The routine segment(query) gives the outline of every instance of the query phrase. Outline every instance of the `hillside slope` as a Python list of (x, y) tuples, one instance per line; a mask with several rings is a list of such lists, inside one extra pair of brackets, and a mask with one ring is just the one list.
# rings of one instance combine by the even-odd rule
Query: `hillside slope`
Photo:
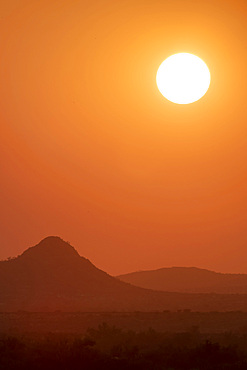
[(117, 276), (122, 281), (127, 282), (139, 287), (156, 290), (169, 292), (192, 293), (208, 293), (231, 294), (247, 294), (247, 274), (225, 274), (197, 268), (193, 267), (188, 268), (184, 267), (173, 267), (171, 268), (163, 268), (155, 270), (135, 272)]
[(12, 260), (0, 262), (0, 311), (4, 312), (24, 310), (29, 311), (53, 311), (57, 310), (69, 312), (86, 311), (98, 312), (107, 311), (148, 311), (179, 310), (190, 309), (196, 311), (214, 311), (247, 310), (247, 295), (186, 294), (154, 291), (136, 287), (111, 276), (95, 267), (89, 260), (80, 256), (72, 246), (58, 237), (47, 237), (37, 245), (28, 249), (20, 256)]

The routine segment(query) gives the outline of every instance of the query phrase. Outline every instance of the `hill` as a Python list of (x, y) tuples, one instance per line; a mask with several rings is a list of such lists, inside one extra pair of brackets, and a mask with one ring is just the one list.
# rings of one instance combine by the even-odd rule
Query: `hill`
[(185, 267), (173, 267), (171, 268), (163, 268), (155, 270), (135, 272), (117, 276), (122, 281), (127, 282), (139, 287), (156, 290), (169, 292), (192, 293), (208, 293), (231, 294), (247, 294), (247, 274), (235, 274), (219, 273), (203, 269), (192, 267), (187, 268)]
[(58, 237), (51, 236), (44, 239), (37, 245), (28, 249), (22, 254), (16, 258), (6, 261), (0, 261), (0, 310), (39, 310), (43, 311), (50, 310), (83, 310), (111, 309), (114, 304), (113, 300), (118, 299), (119, 288), (121, 292), (121, 298), (131, 295), (131, 292), (138, 288), (132, 288), (129, 284), (123, 283), (94, 266), (88, 259), (81, 257), (73, 247)]
[(47, 237), (37, 245), (28, 249), (21, 255), (13, 259), (0, 262), (0, 312), (21, 311), (19, 310), (41, 312), (58, 310), (68, 312), (89, 311), (93, 312), (112, 311), (147, 311), (180, 310), (189, 309), (197, 311), (213, 311), (247, 310), (247, 295), (186, 294), (154, 291), (133, 286), (109, 275), (105, 272), (95, 267), (88, 259), (81, 257), (73, 247), (58, 237)]

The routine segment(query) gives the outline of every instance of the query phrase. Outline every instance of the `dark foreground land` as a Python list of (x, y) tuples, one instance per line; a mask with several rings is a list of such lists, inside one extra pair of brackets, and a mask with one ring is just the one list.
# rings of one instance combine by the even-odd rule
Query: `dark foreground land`
[(124, 370), (128, 369), (143, 370), (194, 370), (198, 369), (211, 370), (247, 370), (247, 312), (215, 312), (205, 313), (185, 311), (180, 312), (128, 313), (65, 313), (61, 312), (45, 313), (35, 313), (21, 312), (0, 314), (0, 370), (58, 370), (75, 370), (83, 369), (90, 370), (105, 369)]
[(10, 335), (33, 333), (64, 333), (85, 334), (88, 328), (96, 328), (103, 323), (105, 323), (110, 326), (115, 326), (125, 330), (144, 331), (150, 328), (157, 331), (175, 333), (181, 332), (196, 331), (203, 333), (219, 333), (230, 332), (243, 334), (247, 333), (247, 312), (234, 311), (232, 312), (192, 312), (188, 310), (173, 312), (168, 311), (160, 312), (103, 312), (99, 313), (75, 312), (70, 313), (62, 312), (39, 313), (22, 311), (10, 313), (0, 313), (0, 333), (4, 333)]
[(12, 336), (1, 334), (0, 339), (0, 369), (9, 370), (75, 370), (80, 369), (95, 370), (99, 369), (116, 370), (149, 370), (153, 369), (162, 370), (194, 370), (198, 369), (211, 370), (247, 370), (247, 334), (233, 334), (229, 332), (216, 334), (204, 334), (194, 331), (179, 333), (163, 333), (151, 329), (144, 331), (136, 332), (132, 330), (124, 330), (104, 324), (96, 329), (88, 329), (84, 335), (59, 333), (19, 335)]

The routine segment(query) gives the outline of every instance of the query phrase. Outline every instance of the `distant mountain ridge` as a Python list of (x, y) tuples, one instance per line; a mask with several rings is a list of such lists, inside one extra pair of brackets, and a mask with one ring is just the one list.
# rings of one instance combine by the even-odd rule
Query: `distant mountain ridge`
[(119, 311), (123, 312), (144, 311), (182, 310), (205, 311), (226, 311), (240, 310), (247, 311), (247, 295), (189, 294), (157, 291), (140, 288), (121, 281), (94, 266), (88, 259), (81, 257), (71, 245), (58, 237), (51, 236), (44, 239), (35, 246), (27, 249), (19, 256), (13, 259), (0, 262), (0, 312), (26, 311), (39, 312), (55, 311), (76, 312), (80, 311), (87, 312), (106, 312)]
[(247, 294), (247, 274), (238, 274), (220, 273), (204, 269), (193, 267), (171, 267), (169, 268), (163, 268), (155, 270), (140, 271), (116, 276), (122, 281), (127, 282), (139, 287), (156, 290), (169, 292), (192, 293), (207, 293), (230, 294)]

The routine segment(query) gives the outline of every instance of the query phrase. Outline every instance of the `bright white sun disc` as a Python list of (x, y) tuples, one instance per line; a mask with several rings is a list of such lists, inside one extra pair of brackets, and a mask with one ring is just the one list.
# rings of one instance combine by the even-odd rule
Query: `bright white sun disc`
[(158, 88), (162, 95), (171, 102), (179, 104), (187, 104), (192, 103), (198, 100), (203, 96), (204, 96), (208, 89), (210, 84), (210, 72), (205, 62), (195, 55), (187, 53), (180, 53), (172, 55), (163, 61), (157, 71), (156, 80)]

